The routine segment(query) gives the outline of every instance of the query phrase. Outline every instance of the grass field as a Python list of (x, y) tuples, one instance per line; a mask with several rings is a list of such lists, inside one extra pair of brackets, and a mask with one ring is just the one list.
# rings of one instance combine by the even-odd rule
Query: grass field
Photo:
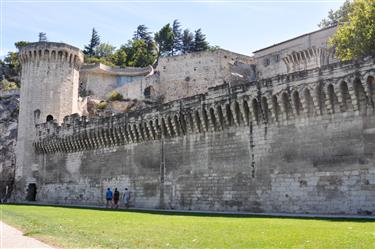
[(186, 214), (149, 213), (68, 208), (37, 206), (0, 205), (1, 219), (7, 223), (21, 229), (28, 236), (34, 237), (51, 244), (66, 248), (315, 248), (375, 248), (375, 222), (368, 220), (343, 220), (284, 218), (249, 217)]

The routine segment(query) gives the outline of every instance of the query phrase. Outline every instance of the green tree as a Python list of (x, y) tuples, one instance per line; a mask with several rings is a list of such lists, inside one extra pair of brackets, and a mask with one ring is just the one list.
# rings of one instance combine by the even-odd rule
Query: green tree
[(8, 52), (7, 56), (4, 59), (5, 65), (7, 65), (10, 70), (11, 75), (9, 76), (14, 76), (19, 75), (20, 71), (21, 71), (21, 67), (18, 56), (18, 52)]
[(108, 66), (114, 67), (116, 65), (113, 63), (108, 59), (104, 58), (100, 58), (92, 56), (85, 55), (85, 60), (84, 58), (85, 63), (101, 63)]
[(182, 35), (181, 26), (178, 20), (174, 20), (172, 25), (173, 39), (172, 55), (178, 54), (182, 49)]
[(15, 82), (11, 82), (5, 79), (1, 81), (2, 88), (5, 92), (6, 91), (14, 89), (17, 89), (18, 87), (18, 86)]
[(187, 29), (186, 28), (183, 32), (182, 39), (182, 45), (181, 52), (185, 54), (193, 51), (194, 47), (194, 36), (192, 32), (191, 32)]
[(111, 46), (113, 45), (106, 43), (102, 43), (95, 47), (95, 56), (99, 57), (100, 58), (108, 58), (112, 55), (115, 50), (115, 46)]
[(152, 38), (151, 33), (148, 29), (148, 27), (142, 24), (143, 25), (139, 25), (134, 33), (133, 38), (133, 40), (144, 40), (146, 44), (147, 43), (152, 42)]
[(120, 93), (116, 91), (112, 91), (109, 96), (108, 99), (110, 101), (119, 101), (123, 100), (123, 95)]
[[(8, 78), (12, 78), (16, 76), (19, 76), (21, 71), (21, 65), (18, 56), (18, 52), (8, 52), (7, 56), (5, 56), (4, 61), (1, 63), (8, 68), (7, 75), (4, 75)], [(29, 44), (29, 42), (25, 41), (19, 41), (14, 43), (15, 47), (19, 50), (20, 48)], [(16, 83), (18, 84), (21, 82), (15, 78)]]
[(26, 45), (30, 44), (30, 42), (24, 41), (17, 41), (19, 42), (15, 42), (14, 46), (15, 44), (15, 46), (18, 50), (22, 47), (26, 46)]
[(155, 48), (155, 44), (153, 39), (151, 35), (152, 34), (145, 25), (139, 25), (134, 33), (133, 38), (133, 40), (143, 40), (147, 46), (147, 50), (151, 53)]
[(199, 29), (195, 31), (194, 42), (194, 50), (195, 52), (204, 51), (208, 49), (209, 47), (209, 45), (204, 34), (202, 33), (201, 29)]
[(124, 46), (121, 46), (120, 49), (116, 50), (116, 52), (109, 56), (111, 62), (118, 66), (123, 67), (125, 67), (127, 64), (127, 56), (126, 49), (128, 49)]
[(351, 10), (351, 4), (350, 0), (346, 0), (344, 3), (338, 10), (334, 11), (331, 9), (328, 14), (328, 17), (323, 19), (318, 25), (321, 29), (322, 28), (328, 27), (336, 25), (340, 23), (347, 22), (349, 19), (348, 15)]
[(159, 55), (165, 56), (168, 55), (173, 54), (173, 50), (174, 36), (172, 29), (170, 26), (170, 24), (166, 24), (159, 32), (155, 33), (155, 40), (158, 45), (159, 49)]
[(349, 60), (368, 55), (375, 55), (375, 0), (355, 0), (352, 4), (348, 16), (348, 22), (340, 24), (335, 34), (329, 42), (330, 46), (335, 48), (336, 56), (342, 60)]
[(145, 41), (143, 40), (133, 40), (126, 46), (127, 60), (127, 64), (128, 66), (139, 67), (144, 67), (150, 65), (154, 63), (157, 56), (154, 52), (150, 52), (148, 51), (148, 47)]
[(90, 56), (94, 56), (95, 54), (95, 49), (100, 43), (100, 37), (95, 29), (96, 28), (93, 28), (91, 38), (89, 44), (86, 46), (85, 47), (83, 53)]

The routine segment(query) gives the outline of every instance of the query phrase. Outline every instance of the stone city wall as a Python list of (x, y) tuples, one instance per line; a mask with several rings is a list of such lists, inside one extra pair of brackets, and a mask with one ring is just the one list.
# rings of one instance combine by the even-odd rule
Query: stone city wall
[(217, 86), (229, 81), (231, 78), (231, 70), (234, 65), (239, 62), (248, 65), (249, 78), (254, 80), (256, 75), (252, 73), (251, 65), (255, 63), (251, 57), (220, 49), (213, 51), (207, 51), (169, 57), (160, 58), (156, 71), (160, 72), (160, 93), (165, 96), (165, 102), (172, 101), (200, 94), (206, 93), (210, 87)]
[(375, 167), (374, 163), (375, 131), (374, 103), (375, 97), (375, 74), (374, 57), (359, 61), (332, 64), (324, 67), (233, 86), (226, 84), (210, 88), (207, 93), (198, 95), (140, 111), (98, 119), (88, 119), (74, 115), (66, 117), (61, 127), (54, 123), (41, 124), (37, 130), (38, 139), (34, 143), (38, 168), (34, 173), (38, 190), (37, 199), (42, 202), (59, 203), (103, 204), (106, 187), (123, 189), (127, 186), (132, 192), (132, 205), (138, 207), (178, 209), (306, 213), (374, 213)]
[[(120, 93), (126, 98), (137, 99), (141, 99), (145, 98), (145, 89), (151, 86), (156, 95), (153, 97), (163, 97), (164, 102), (168, 102), (183, 98), (188, 97), (207, 92), (208, 88), (228, 82), (233, 78), (232, 73), (240, 74), (246, 80), (254, 80), (255, 76), (254, 63), (251, 57), (234, 53), (221, 49), (213, 51), (207, 51), (191, 53), (187, 54), (160, 58), (154, 72), (151, 67), (141, 68), (130, 68), (118, 69), (109, 67), (102, 64), (98, 65), (85, 65), (80, 72), (80, 76), (81, 88), (84, 88), (86, 92), (100, 97), (105, 98), (114, 90)], [(118, 78), (128, 70), (136, 70), (133, 76), (129, 75), (129, 78), (133, 77), (133, 79), (126, 83), (118, 86)], [(97, 71), (93, 71), (96, 67)], [(104, 68), (99, 70), (102, 66)]]

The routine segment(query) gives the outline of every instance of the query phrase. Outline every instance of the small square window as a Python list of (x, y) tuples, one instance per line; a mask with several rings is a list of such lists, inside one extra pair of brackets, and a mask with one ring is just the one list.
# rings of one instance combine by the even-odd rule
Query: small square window
[(277, 62), (281, 61), (280, 60), (280, 55), (275, 55), (274, 57), (274, 61)]
[(266, 66), (270, 65), (270, 59), (269, 58), (265, 58), (264, 61), (264, 66)]

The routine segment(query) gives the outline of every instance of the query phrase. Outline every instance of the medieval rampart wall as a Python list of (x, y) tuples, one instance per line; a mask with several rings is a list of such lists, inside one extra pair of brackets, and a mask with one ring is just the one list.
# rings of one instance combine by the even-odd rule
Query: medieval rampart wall
[(208, 93), (137, 112), (128, 113), (108, 118), (87, 120), (76, 116), (67, 117), (61, 127), (53, 123), (41, 124), (38, 129), (39, 137), (35, 144), (39, 168), (38, 185), (38, 200), (46, 202), (99, 204), (104, 202), (104, 192), (107, 187), (129, 188), (133, 193), (132, 205), (139, 207), (149, 207), (179, 209), (260, 211), (265, 212), (363, 213), (374, 212), (375, 167), (374, 163), (375, 131), (374, 103), (375, 97), (375, 69), (373, 57), (359, 62), (338, 63), (315, 69), (276, 77), (231, 87), (226, 84), (209, 89)]
[(228, 51), (219, 49), (214, 51), (205, 51), (169, 57), (160, 58), (156, 70), (160, 72), (160, 93), (165, 96), (165, 102), (173, 101), (183, 98), (206, 93), (210, 87), (217, 86), (229, 81), (231, 77), (231, 68), (237, 61), (249, 65), (249, 73), (251, 70), (250, 65), (254, 63), (251, 57), (238, 54)]

